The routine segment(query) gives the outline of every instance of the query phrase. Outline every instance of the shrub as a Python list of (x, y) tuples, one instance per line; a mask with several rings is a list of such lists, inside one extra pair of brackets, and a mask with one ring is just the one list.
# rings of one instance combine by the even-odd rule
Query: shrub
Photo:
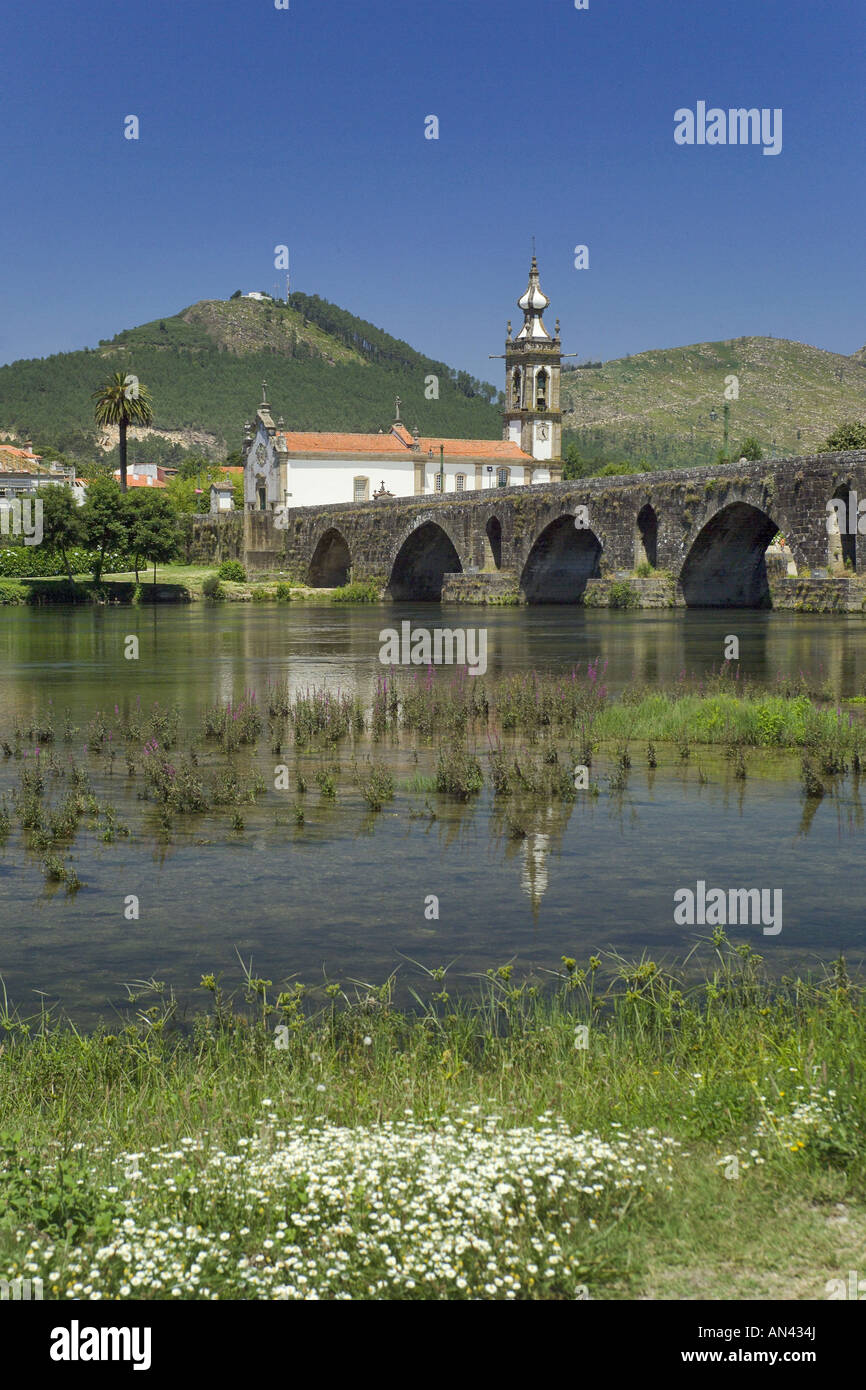
[(455, 748), (447, 753), (440, 750), (436, 773), (436, 791), (456, 796), (459, 800), (466, 801), (471, 795), (480, 791), (483, 785), (483, 774), (477, 759), (465, 750)]
[(639, 606), (639, 595), (627, 581), (615, 581), (610, 585), (609, 596), (609, 607), (616, 609), (631, 609)]
[(363, 581), (356, 581), (335, 589), (330, 596), (333, 602), (365, 603), (374, 603), (379, 601), (381, 585), (374, 578)]
[(246, 572), (242, 564), (236, 560), (225, 560), (220, 565), (217, 572), (219, 578), (230, 582), (245, 583), (247, 578)]
[(222, 596), (222, 592), (220, 582), (218, 575), (208, 575), (203, 582), (202, 587), (202, 594), (206, 598), (217, 600)]
[[(42, 545), (36, 546), (10, 544), (0, 548), (0, 576), (12, 578), (25, 576), (42, 578), (65, 576), (66, 570), (62, 558)], [(73, 574), (90, 574), (96, 557), (93, 551), (77, 547), (66, 552)], [(115, 552), (108, 552), (105, 557), (103, 569), (104, 573), (128, 571), (131, 566), (128, 556)]]

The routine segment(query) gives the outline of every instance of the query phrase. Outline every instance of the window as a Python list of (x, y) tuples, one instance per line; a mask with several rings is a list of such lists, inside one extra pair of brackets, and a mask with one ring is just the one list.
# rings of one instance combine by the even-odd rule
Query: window
[(504, 487), (508, 486), (510, 469), (504, 467), (498, 468), (497, 477), (497, 486)]
[(546, 407), (547, 387), (548, 377), (546, 370), (542, 368), (538, 373), (536, 379), (536, 406), (538, 410), (544, 410)]
[(437, 472), (434, 476), (434, 484), (436, 492), (444, 492), (444, 474), (441, 472)]
[(458, 473), (455, 479), (455, 489), (457, 492), (461, 492), (465, 490), (466, 478), (466, 474)]
[(263, 511), (267, 508), (265, 487), (261, 486), (257, 488), (257, 498), (259, 510)]
[(356, 502), (366, 502), (369, 498), (369, 479), (365, 477), (354, 477), (354, 485), (353, 500)]

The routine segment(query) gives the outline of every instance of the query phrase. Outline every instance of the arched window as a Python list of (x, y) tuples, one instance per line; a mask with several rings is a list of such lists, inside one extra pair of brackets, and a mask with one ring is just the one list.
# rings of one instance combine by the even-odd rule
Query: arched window
[(509, 483), (510, 470), (505, 467), (499, 467), (497, 474), (497, 485), (501, 487), (506, 487)]
[(536, 408), (543, 411), (547, 406), (547, 397), (548, 373), (543, 367), (537, 374), (536, 379)]
[(521, 373), (519, 368), (515, 368), (512, 379), (512, 405), (514, 409), (521, 409)]
[(434, 476), (434, 486), (436, 492), (444, 492), (445, 488), (444, 484), (445, 480), (444, 474), (438, 470)]
[(455, 489), (457, 492), (461, 492), (465, 490), (466, 478), (466, 474), (458, 473), (455, 478)]
[(365, 477), (354, 477), (354, 483), (353, 500), (357, 503), (369, 500), (369, 478)]

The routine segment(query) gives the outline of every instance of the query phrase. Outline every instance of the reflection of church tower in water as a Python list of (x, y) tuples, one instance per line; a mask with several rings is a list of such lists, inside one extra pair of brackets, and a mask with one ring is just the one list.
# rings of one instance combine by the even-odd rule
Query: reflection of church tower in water
[(551, 337), (543, 323), (543, 314), (551, 302), (541, 289), (536, 258), (533, 254), (527, 290), (517, 302), (524, 315), (524, 324), (513, 339), (509, 320), (506, 343), (506, 405), (503, 414), (503, 438), (517, 444), (537, 460), (550, 463), (551, 480), (556, 481), (560, 478), (562, 420), (560, 404), (561, 346), (558, 318), (555, 327), (555, 336)]
[(521, 873), (521, 887), (530, 899), (532, 904), (533, 916), (536, 916), (540, 908), (542, 898), (548, 887), (548, 872), (547, 861), (550, 850), (550, 835), (543, 833), (530, 832), (523, 842), (523, 855), (524, 861)]

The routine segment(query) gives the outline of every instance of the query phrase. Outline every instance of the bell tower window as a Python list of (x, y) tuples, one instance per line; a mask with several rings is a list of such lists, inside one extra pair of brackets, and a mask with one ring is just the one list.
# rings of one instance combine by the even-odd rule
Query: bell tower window
[(544, 411), (547, 407), (547, 397), (548, 373), (543, 367), (538, 373), (536, 379), (536, 408)]

